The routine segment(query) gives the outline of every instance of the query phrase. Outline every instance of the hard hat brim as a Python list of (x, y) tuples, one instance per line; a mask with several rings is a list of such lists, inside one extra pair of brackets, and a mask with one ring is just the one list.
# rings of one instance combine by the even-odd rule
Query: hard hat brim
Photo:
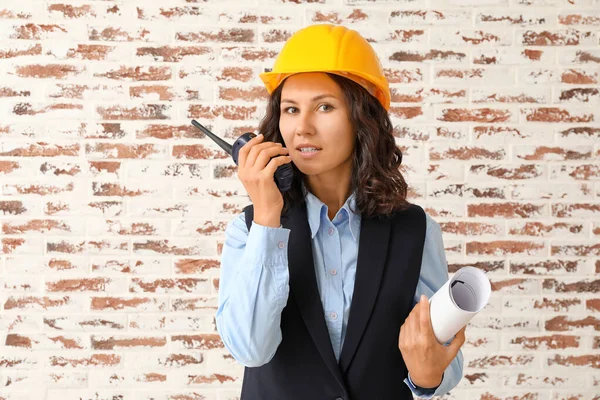
[(272, 94), (275, 89), (280, 85), (283, 80), (292, 75), (310, 72), (327, 72), (342, 76), (354, 81), (360, 85), (372, 95), (377, 98), (386, 110), (390, 110), (391, 96), (387, 80), (383, 79), (379, 79), (369, 74), (362, 71), (350, 70), (320, 70), (308, 70), (279, 72), (268, 72), (260, 73), (259, 76), (263, 82), (269, 94)]

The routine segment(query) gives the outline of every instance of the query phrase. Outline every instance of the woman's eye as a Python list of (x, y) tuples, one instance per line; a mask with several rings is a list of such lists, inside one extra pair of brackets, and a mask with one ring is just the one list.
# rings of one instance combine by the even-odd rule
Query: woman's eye
[[(293, 110), (297, 111), (297, 108), (295, 107), (288, 107), (284, 109), (285, 114), (286, 113), (290, 113), (290, 110)], [(327, 104), (323, 104), (319, 106), (319, 108), (324, 107), (328, 107), (329, 109), (333, 109), (333, 107), (331, 105)], [(323, 111), (329, 111), (327, 109)], [(292, 113), (294, 113), (293, 111)]]

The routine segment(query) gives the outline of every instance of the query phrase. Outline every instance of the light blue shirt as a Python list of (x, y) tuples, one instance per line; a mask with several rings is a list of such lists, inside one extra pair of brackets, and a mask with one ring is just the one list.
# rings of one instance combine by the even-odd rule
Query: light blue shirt
[[(286, 306), (289, 292), (289, 277), (287, 251), (290, 229), (266, 227), (254, 222), (248, 234), (243, 211), (227, 225), (222, 253), (216, 325), (225, 347), (238, 362), (247, 367), (261, 366), (272, 359), (282, 338), (280, 326), (282, 309)], [(344, 341), (353, 293), (356, 270), (361, 220), (360, 214), (354, 214), (349, 207), (355, 205), (355, 192), (350, 196), (331, 221), (328, 217), (328, 207), (310, 192), (306, 192), (307, 214), (312, 240), (312, 246), (316, 277), (327, 327), (335, 355), (338, 361)], [(426, 213), (426, 235), (420, 275), (413, 301), (413, 307), (424, 293), (429, 299), (449, 278), (441, 230), (438, 224)], [(409, 376), (404, 381), (416, 397), (429, 398), (447, 393), (459, 383), (463, 372), (463, 356), (460, 350), (444, 373), (441, 384), (437, 388), (424, 391), (415, 388)]]

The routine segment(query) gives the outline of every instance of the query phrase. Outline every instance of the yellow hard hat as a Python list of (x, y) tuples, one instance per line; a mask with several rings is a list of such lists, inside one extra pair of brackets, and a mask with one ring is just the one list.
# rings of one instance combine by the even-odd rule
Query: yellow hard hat
[(387, 111), (390, 106), (390, 93), (389, 86), (379, 59), (371, 45), (356, 31), (340, 26), (328, 24), (316, 24), (301, 29), (295, 33), (287, 40), (275, 61), (274, 68), (269, 72), (259, 74), (270, 95), (286, 77), (291, 75), (304, 72), (328, 72), (343, 76), (354, 81), (362, 86), (372, 95), (377, 98)]

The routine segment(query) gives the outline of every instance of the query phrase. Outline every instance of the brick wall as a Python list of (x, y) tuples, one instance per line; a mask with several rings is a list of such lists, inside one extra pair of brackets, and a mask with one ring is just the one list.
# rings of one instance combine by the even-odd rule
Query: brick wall
[(392, 117), (405, 162), (412, 200), (423, 206), (443, 227), (450, 273), (467, 264), (487, 270), (494, 290), (489, 306), (469, 324), (465, 347), (465, 377), (447, 399), (488, 400), (579, 400), (600, 398), (600, 13), (599, 0), (309, 0), (33, 1), (0, 2), (0, 180), (1, 239), (0, 268), (0, 400), (137, 399), (225, 400), (238, 398), (243, 371), (225, 351), (215, 329), (220, 253), (225, 225), (249, 201), (229, 158), (188, 123), (194, 117), (231, 140), (247, 130), (255, 130), (264, 110), (266, 94), (257, 73), (270, 66), (289, 34), (310, 23), (329, 22), (351, 26), (370, 40), (379, 54), (392, 87)]

